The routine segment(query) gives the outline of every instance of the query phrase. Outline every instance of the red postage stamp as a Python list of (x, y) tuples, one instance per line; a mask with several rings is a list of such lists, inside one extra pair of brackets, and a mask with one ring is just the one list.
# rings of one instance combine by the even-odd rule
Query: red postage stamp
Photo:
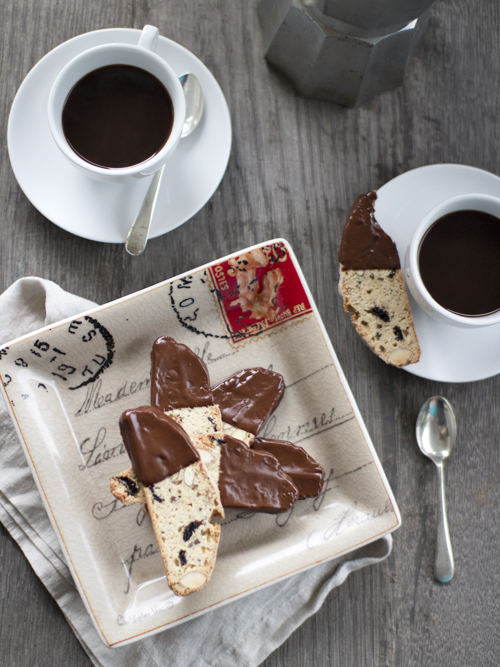
[(312, 310), (304, 288), (293, 262), (284, 244), (277, 243), (261, 247), (210, 267), (210, 271), (228, 335), (233, 341), (237, 342), (262, 333), (286, 322), (303, 316)]

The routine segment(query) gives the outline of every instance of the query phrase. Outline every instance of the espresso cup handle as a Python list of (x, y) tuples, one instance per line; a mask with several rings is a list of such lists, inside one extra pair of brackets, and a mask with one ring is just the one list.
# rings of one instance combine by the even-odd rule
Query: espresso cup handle
[(159, 33), (159, 29), (151, 25), (147, 25), (143, 28), (138, 44), (139, 47), (155, 52), (158, 40)]

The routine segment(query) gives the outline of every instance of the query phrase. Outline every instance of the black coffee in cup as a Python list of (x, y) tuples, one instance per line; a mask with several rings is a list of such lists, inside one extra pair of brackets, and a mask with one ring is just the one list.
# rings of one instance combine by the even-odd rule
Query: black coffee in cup
[(62, 111), (62, 126), (65, 137), (72, 149), (85, 161), (103, 168), (123, 168), (139, 164), (157, 154), (166, 143), (172, 130), (174, 113), (171, 97), (163, 84), (152, 74), (138, 67), (128, 65), (114, 64), (97, 69), (89, 73), (77, 82), (68, 95)]
[(463, 210), (450, 213), (437, 220), (428, 230), (421, 242), (419, 252), (419, 267), (422, 280), (430, 295), (444, 308), (454, 313), (471, 317), (483, 316), (500, 310), (500, 220), (490, 214), (474, 210)]

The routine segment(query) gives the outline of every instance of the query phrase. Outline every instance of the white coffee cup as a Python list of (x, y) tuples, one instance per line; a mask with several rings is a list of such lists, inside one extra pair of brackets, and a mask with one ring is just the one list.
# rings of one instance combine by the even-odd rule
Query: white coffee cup
[[(143, 30), (137, 45), (119, 44), (107, 44), (89, 49), (72, 59), (60, 72), (51, 88), (48, 103), (48, 118), (50, 130), (57, 145), (69, 162), (88, 176), (101, 181), (110, 182), (123, 182), (135, 177), (144, 177), (160, 169), (171, 157), (180, 140), (186, 112), (185, 96), (178, 78), (166, 61), (154, 53), (158, 39), (159, 30), (152, 26), (146, 25)], [(68, 95), (77, 82), (87, 74), (99, 68), (115, 64), (131, 65), (147, 71), (156, 77), (166, 88), (171, 98), (174, 112), (172, 129), (167, 141), (160, 151), (147, 160), (139, 164), (121, 168), (105, 168), (90, 163), (81, 158), (70, 146), (64, 134), (62, 124), (62, 111)]]
[(433, 318), (451, 325), (464, 328), (474, 328), (487, 326), (500, 323), (500, 311), (480, 316), (464, 316), (450, 311), (443, 307), (434, 299), (426, 288), (422, 279), (419, 266), (419, 254), (421, 243), (431, 226), (443, 216), (458, 211), (470, 210), (484, 212), (500, 219), (500, 199), (488, 195), (476, 194), (465, 194), (442, 201), (424, 216), (414, 234), (405, 254), (404, 269), (407, 286), (418, 304)]

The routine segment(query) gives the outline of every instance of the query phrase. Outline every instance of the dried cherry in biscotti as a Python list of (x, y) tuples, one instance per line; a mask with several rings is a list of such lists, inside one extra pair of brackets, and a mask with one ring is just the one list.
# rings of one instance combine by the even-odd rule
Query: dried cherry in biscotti
[(402, 341), (404, 340), (404, 336), (402, 331), (400, 327), (399, 326), (395, 326), (393, 329), (394, 334), (397, 341)]
[(386, 322), (390, 322), (391, 319), (389, 314), (388, 314), (386, 310), (378, 306), (376, 306), (372, 308), (370, 312), (374, 315), (380, 318), (382, 321)]
[(200, 523), (197, 521), (193, 521), (185, 527), (183, 533), (183, 539), (186, 543), (190, 539), (195, 530), (199, 527)]

